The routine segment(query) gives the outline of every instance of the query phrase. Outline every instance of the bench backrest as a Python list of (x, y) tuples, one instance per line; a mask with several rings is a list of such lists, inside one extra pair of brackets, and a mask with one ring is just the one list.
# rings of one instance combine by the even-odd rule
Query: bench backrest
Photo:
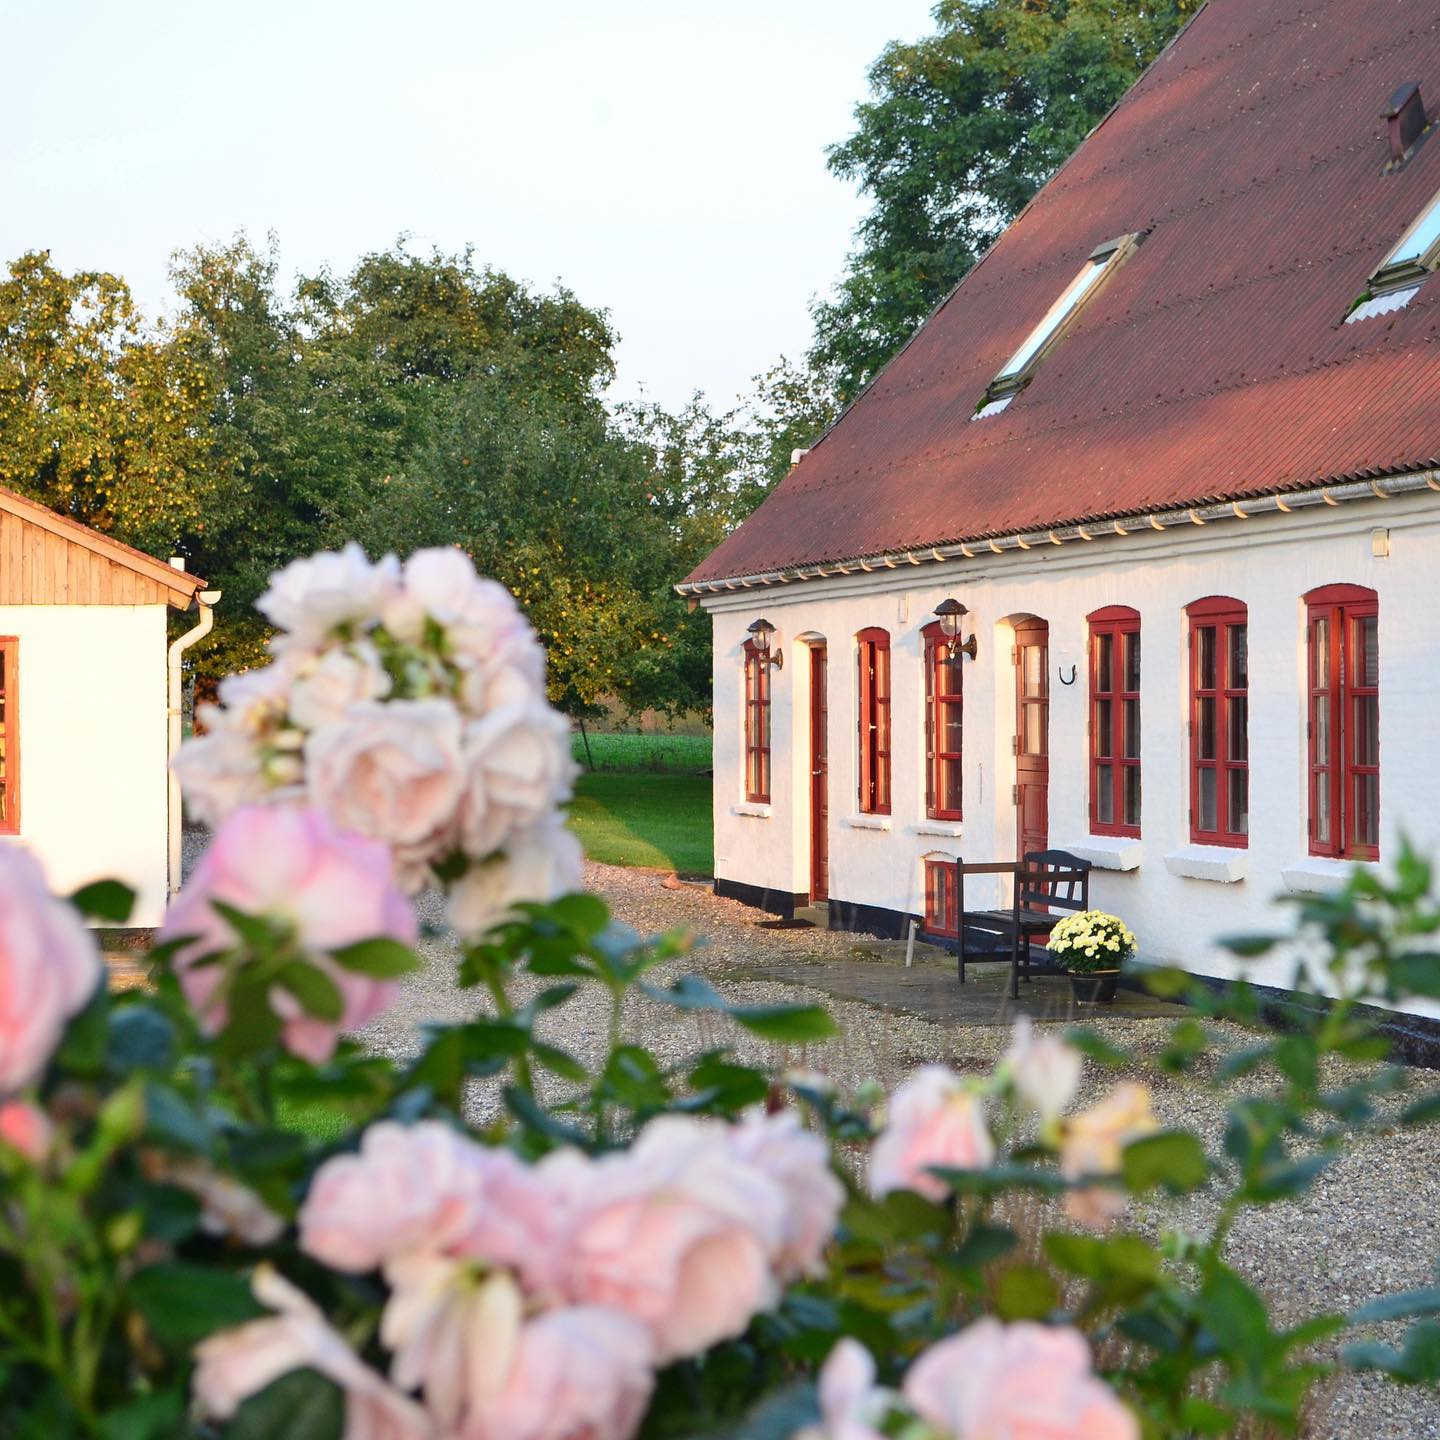
[(1089, 886), (1091, 863), (1060, 849), (1025, 853), (1023, 868), (1016, 868), (1016, 906), (1037, 906), (1079, 912), (1089, 908)]

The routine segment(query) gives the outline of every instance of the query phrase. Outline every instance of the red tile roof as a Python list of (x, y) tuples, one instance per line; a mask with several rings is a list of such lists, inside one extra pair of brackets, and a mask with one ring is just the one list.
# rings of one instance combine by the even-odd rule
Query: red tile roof
[[(1404, 166), (1389, 174), (1384, 105), (1403, 82), (1418, 80), (1431, 115), (1440, 109), (1440, 6), (1432, 0), (1211, 0), (857, 401), (765, 501), (689, 578), (720, 579), (1271, 493), (1425, 467), (1440, 457), (1440, 278), (1431, 278), (1403, 310), (1348, 325), (1341, 322), (1375, 266), (1440, 188), (1440, 135), (1427, 135)], [(970, 418), (987, 385), (1100, 242), (1147, 229), (1148, 238), (1099, 289), (1008, 410), (972, 423)]]

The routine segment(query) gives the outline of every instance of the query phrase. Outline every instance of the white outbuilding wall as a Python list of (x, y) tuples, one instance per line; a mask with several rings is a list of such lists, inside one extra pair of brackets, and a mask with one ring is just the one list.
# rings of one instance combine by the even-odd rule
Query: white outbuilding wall
[[(970, 862), (1015, 858), (1011, 620), (1035, 615), (1050, 624), (1049, 841), (1095, 860), (1091, 903), (1122, 915), (1139, 936), (1141, 958), (1214, 975), (1234, 974), (1235, 962), (1212, 945), (1214, 936), (1281, 924), (1275, 896), (1336, 885), (1346, 867), (1307, 855), (1304, 593), (1329, 582), (1365, 585), (1379, 593), (1381, 865), (1402, 829), (1432, 853), (1440, 847), (1440, 495), (1421, 495), (1044, 546), (964, 561), (738, 590), (703, 601), (714, 617), (715, 782), (714, 811), (716, 879), (796, 897), (810, 889), (808, 641), (824, 638), (829, 657), (830, 900), (905, 914), (924, 909), (924, 857), (962, 857)], [(1249, 606), (1250, 834), (1247, 850), (1195, 850), (1189, 839), (1186, 604), (1213, 595), (1233, 596)], [(1086, 615), (1113, 603), (1139, 610), (1142, 628), (1142, 826), (1139, 840), (1093, 836), (1088, 823)], [(955, 826), (925, 819), (923, 627), (947, 595), (969, 607), (964, 630), (979, 635), (979, 658), (964, 661), (964, 819)], [(889, 817), (858, 814), (855, 633), (871, 625), (889, 630), (892, 648), (893, 802)], [(772, 675), (772, 797), (769, 805), (746, 804), (743, 786), (742, 647), (747, 625), (760, 615), (774, 623), (786, 664)], [(1287, 986), (1291, 963), (1273, 958), (1248, 972), (1259, 983)], [(1388, 530), (1388, 557), (1373, 554), (1375, 528)], [(1227, 871), (1229, 879), (1193, 878), (1195, 870)]]
[(18, 637), (20, 835), (0, 838), (27, 845), (45, 865), (52, 888), (63, 894), (97, 878), (117, 878), (138, 890), (133, 925), (156, 926), (163, 916), (167, 889), (166, 606), (157, 603), (141, 605), (0, 605), (0, 636)]

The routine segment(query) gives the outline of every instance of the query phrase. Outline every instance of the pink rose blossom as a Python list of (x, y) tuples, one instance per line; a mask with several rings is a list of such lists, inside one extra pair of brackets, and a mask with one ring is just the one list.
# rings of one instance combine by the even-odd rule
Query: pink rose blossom
[(893, 1093), (887, 1126), (873, 1144), (870, 1159), (870, 1190), (878, 1198), (898, 1189), (908, 1189), (938, 1203), (949, 1193), (947, 1185), (928, 1171), (932, 1168), (976, 1170), (990, 1166), (995, 1154), (979, 1098), (965, 1088), (954, 1074), (941, 1065), (930, 1065), (913, 1072)]
[(274, 649), (320, 646), (342, 628), (366, 629), (376, 622), (398, 579), (399, 565), (392, 555), (373, 565), (354, 541), (338, 552), (322, 552), (292, 562), (270, 577), (270, 586), (255, 605), (283, 634), (271, 642)]
[(325, 971), (340, 991), (344, 1010), (336, 1023), (305, 1014), (293, 996), (277, 987), (271, 990), (271, 1004), (283, 1022), (283, 1044), (293, 1053), (319, 1064), (331, 1057), (340, 1032), (361, 1026), (388, 1006), (397, 985), (339, 967), (326, 953), (369, 938), (388, 937), (412, 944), (419, 930), (413, 909), (392, 882), (390, 856), (380, 844), (338, 831), (327, 817), (314, 810), (260, 806), (241, 809), (222, 825), (189, 881), (171, 904), (160, 933), (160, 941), (194, 937), (176, 956), (174, 962), (187, 996), (209, 1034), (222, 1030), (228, 1018), (226, 986), (230, 968), (224, 963), (195, 967), (197, 959), (236, 947), (236, 935), (211, 902), (220, 901), (248, 915), (264, 917), (292, 927), (296, 941), (310, 963)]
[(1076, 1330), (1023, 1322), (1005, 1326), (992, 1319), (983, 1319), (925, 1351), (912, 1365), (903, 1382), (903, 1397), (920, 1417), (952, 1440), (1139, 1440), (1139, 1423), (1109, 1388), (1093, 1374), (1088, 1347)]
[(305, 748), (310, 799), (342, 828), (390, 845), (406, 873), (407, 888), (423, 882), (423, 864), (456, 841), (456, 814), (462, 787), (460, 718), (452, 702), (432, 699), (415, 701), (361, 702), (350, 704), (340, 722), (311, 734)]
[(649, 1326), (660, 1363), (700, 1353), (719, 1341), (741, 1334), (757, 1312), (770, 1308), (779, 1296), (769, 1257), (783, 1250), (786, 1200), (779, 1186), (752, 1166), (736, 1164), (725, 1125), (668, 1115), (648, 1124), (628, 1151), (608, 1155), (596, 1162), (587, 1182), (567, 1248), (569, 1296), (573, 1301), (618, 1309)]
[(875, 1385), (876, 1369), (872, 1356), (859, 1342), (847, 1337), (834, 1344), (821, 1370), (818, 1383), (818, 1399), (821, 1416), (820, 1423), (801, 1432), (797, 1440), (883, 1440), (881, 1425), (886, 1415), (898, 1402), (898, 1396)]
[(11, 1100), (0, 1102), (0, 1144), (7, 1145), (35, 1165), (41, 1164), (49, 1155), (54, 1145), (55, 1137), (54, 1126), (44, 1111), (28, 1101)]
[(345, 1401), (344, 1440), (435, 1440), (435, 1426), (423, 1410), (364, 1364), (306, 1296), (268, 1266), (258, 1268), (251, 1284), (257, 1299), (277, 1313), (209, 1337), (195, 1348), (194, 1396), (204, 1415), (227, 1421), (245, 1401), (285, 1374), (307, 1367), (339, 1386)]
[(1010, 1070), (1018, 1094), (1039, 1116), (1043, 1124), (1053, 1125), (1073, 1099), (1079, 1086), (1083, 1062), (1081, 1053), (1054, 1032), (1037, 1032), (1028, 1016), (1021, 1016), (1016, 1023), (1011, 1043), (1001, 1063)]
[(450, 923), (465, 938), (477, 937), (510, 915), (516, 903), (547, 903), (581, 888), (583, 852), (579, 842), (557, 814), (536, 827), (512, 836), (504, 853), (472, 865), (451, 888), (447, 913)]
[(381, 1340), (392, 1351), (391, 1379), (404, 1390), (423, 1389), (426, 1406), (446, 1435), (461, 1428), (506, 1384), (519, 1347), (524, 1299), (512, 1276), (504, 1272), (491, 1273), (475, 1262), (416, 1252), (390, 1262), (386, 1270), (392, 1289), (381, 1320)]
[(534, 827), (551, 815), (559, 803), (569, 798), (575, 767), (570, 754), (569, 726), (564, 718), (537, 697), (502, 707), (466, 727), (464, 745), (465, 786), (460, 809), (461, 840), (466, 853), (477, 858), (488, 856), (519, 831)]
[(732, 1151), (738, 1159), (762, 1172), (780, 1187), (785, 1201), (781, 1243), (771, 1260), (781, 1280), (822, 1273), (821, 1255), (834, 1233), (846, 1190), (831, 1168), (828, 1147), (821, 1137), (804, 1129), (794, 1109), (770, 1115), (758, 1109), (747, 1114), (730, 1132)]
[(564, 1163), (558, 1154), (529, 1168), (508, 1151), (480, 1145), (441, 1121), (423, 1121), (409, 1127), (385, 1120), (367, 1128), (357, 1154), (333, 1157), (319, 1166), (300, 1214), (300, 1248), (331, 1268), (357, 1274), (373, 1270), (418, 1252), (475, 1259), (512, 1268), (538, 1281), (554, 1262), (566, 1187), (546, 1181)]
[(0, 1097), (12, 1093), (37, 1080), (60, 1041), (67, 1021), (89, 1001), (101, 979), (101, 964), (95, 941), (73, 908), (50, 895), (41, 866), (29, 852), (16, 844), (0, 847)]
[(649, 1336), (642, 1325), (611, 1310), (581, 1306), (552, 1311), (527, 1322), (521, 1329), (508, 1378), (501, 1390), (476, 1409), (460, 1433), (459, 1440), (629, 1440), (642, 1421), (653, 1385)]
[[(1124, 1147), (1158, 1129), (1147, 1087), (1135, 1082), (1124, 1082), (1116, 1086), (1102, 1101), (1068, 1120), (1062, 1135), (1060, 1157), (1062, 1175), (1069, 1180), (1116, 1175), (1122, 1168)], [(1090, 1186), (1067, 1193), (1066, 1212), (1080, 1224), (1100, 1229), (1122, 1213), (1127, 1202), (1123, 1191), (1107, 1186)]]

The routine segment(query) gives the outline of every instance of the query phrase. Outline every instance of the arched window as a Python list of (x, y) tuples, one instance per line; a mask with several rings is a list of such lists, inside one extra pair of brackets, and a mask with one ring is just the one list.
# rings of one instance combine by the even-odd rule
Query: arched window
[(889, 814), (891, 809), (891, 755), (890, 644), (888, 632), (878, 628), (867, 628), (857, 634), (858, 752), (858, 806), (862, 813)]
[(1190, 735), (1190, 836), (1196, 843), (1242, 847), (1248, 842), (1248, 615), (1245, 603), (1230, 597), (1211, 596), (1194, 602), (1186, 608), (1189, 624)]
[(1372, 589), (1348, 584), (1333, 584), (1311, 591), (1304, 597), (1307, 608), (1308, 685), (1309, 834), (1311, 854), (1348, 859), (1375, 859), (1379, 852), (1379, 710), (1378, 597)]
[(1127, 606), (1109, 606), (1088, 615), (1090, 642), (1090, 794), (1091, 828), (1094, 833), (1139, 837), (1141, 816), (1140, 719), (1140, 614)]
[(744, 715), (745, 789), (747, 801), (761, 803), (770, 802), (770, 664), (753, 640), (747, 640), (743, 648), (745, 688)]
[(962, 818), (962, 737), (963, 733), (962, 670), (963, 657), (958, 651), (951, 657), (950, 644), (939, 623), (935, 622), (924, 627), (926, 698), (926, 800), (927, 816), (934, 819), (958, 821)]

